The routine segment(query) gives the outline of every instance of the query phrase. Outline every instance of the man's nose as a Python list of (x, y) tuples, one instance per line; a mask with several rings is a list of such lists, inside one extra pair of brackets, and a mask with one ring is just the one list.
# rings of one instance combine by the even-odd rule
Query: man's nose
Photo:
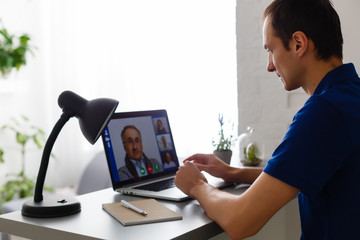
[(273, 60), (272, 55), (273, 54), (269, 53), (268, 62), (267, 71), (270, 72), (274, 72), (276, 69), (273, 63)]

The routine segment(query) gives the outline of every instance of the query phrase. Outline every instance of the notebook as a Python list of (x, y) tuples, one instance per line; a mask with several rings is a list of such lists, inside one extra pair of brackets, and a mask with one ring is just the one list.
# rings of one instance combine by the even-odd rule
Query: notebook
[(125, 226), (149, 223), (159, 222), (166, 221), (181, 220), (182, 216), (168, 208), (154, 199), (146, 199), (142, 200), (129, 201), (131, 204), (147, 212), (146, 217), (140, 214), (121, 205), (121, 203), (119, 202), (108, 203), (102, 204), (103, 209), (111, 215)]
[[(168, 117), (166, 110), (152, 110), (150, 111), (143, 111), (114, 113), (111, 119), (102, 134), (103, 143), (112, 182), (113, 189), (118, 192), (126, 194), (176, 201), (186, 200), (189, 197), (176, 187), (173, 181), (177, 170), (180, 164), (176, 152), (175, 145)], [(226, 186), (225, 182), (221, 179), (212, 177), (207, 181), (215, 187), (220, 188)]]

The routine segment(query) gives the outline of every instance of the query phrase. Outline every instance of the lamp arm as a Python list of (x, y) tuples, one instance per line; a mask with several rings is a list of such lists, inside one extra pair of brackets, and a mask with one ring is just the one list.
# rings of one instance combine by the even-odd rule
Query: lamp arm
[(60, 132), (62, 128), (69, 119), (74, 116), (74, 115), (64, 112), (61, 116), (60, 118), (55, 125), (46, 143), (44, 148), (40, 166), (35, 187), (34, 202), (41, 202), (43, 199), (43, 194), (42, 196), (43, 191), (44, 183), (47, 170), (49, 162), (50, 155), (54, 144), (56, 139)]

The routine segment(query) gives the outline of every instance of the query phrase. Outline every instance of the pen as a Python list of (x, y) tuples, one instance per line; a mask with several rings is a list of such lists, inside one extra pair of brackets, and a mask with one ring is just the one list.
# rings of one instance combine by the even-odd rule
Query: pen
[(145, 216), (147, 215), (147, 211), (146, 213), (145, 211), (138, 208), (126, 201), (125, 200), (121, 200), (121, 202), (122, 206), (123, 206), (132, 210), (136, 212)]

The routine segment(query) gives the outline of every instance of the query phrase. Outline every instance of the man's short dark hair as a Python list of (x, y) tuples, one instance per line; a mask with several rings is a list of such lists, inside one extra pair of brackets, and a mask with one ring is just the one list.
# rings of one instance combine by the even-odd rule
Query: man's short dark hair
[(322, 60), (328, 60), (333, 56), (343, 59), (343, 40), (339, 16), (333, 7), (331, 0), (274, 0), (266, 9), (264, 12), (263, 18), (270, 17), (273, 28), (277, 37), (281, 39), (285, 48), (289, 51), (289, 42), (294, 32), (299, 31), (304, 32), (308, 38), (312, 40), (314, 44), (317, 57)]

